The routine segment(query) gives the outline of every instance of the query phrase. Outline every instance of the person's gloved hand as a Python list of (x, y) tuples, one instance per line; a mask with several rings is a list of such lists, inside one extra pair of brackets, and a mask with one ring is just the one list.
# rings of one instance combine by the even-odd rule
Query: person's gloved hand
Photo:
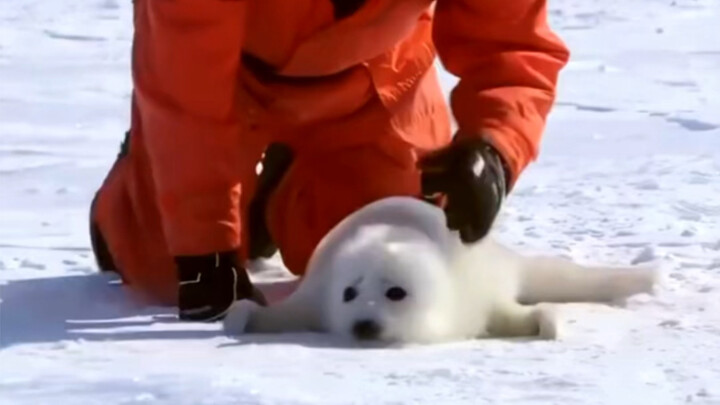
[(207, 255), (193, 256), (183, 256), (174, 258), (177, 267), (178, 281), (178, 315), (181, 320), (196, 321), (214, 321), (223, 318), (230, 307), (236, 300), (249, 299), (255, 301), (261, 305), (266, 304), (263, 294), (253, 286), (245, 269), (237, 263), (237, 252), (222, 252)]
[(487, 235), (499, 211), (507, 192), (507, 174), (503, 167), (502, 159), (494, 149), (481, 139), (469, 138), (460, 138), (456, 136), (451, 144), (422, 158), (419, 163), (422, 176), (422, 191), (426, 198), (433, 198), (440, 194), (446, 197), (445, 210), (448, 228), (459, 232), (463, 243), (474, 243)]

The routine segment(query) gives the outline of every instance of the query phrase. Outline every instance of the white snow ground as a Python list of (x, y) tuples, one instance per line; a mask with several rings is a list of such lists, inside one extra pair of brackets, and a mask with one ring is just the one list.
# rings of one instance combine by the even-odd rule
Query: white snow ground
[(111, 164), (128, 121), (131, 2), (112, 0), (3, 0), (0, 9), (0, 359), (0, 404), (379, 404), (383, 403), (482, 404), (720, 404), (720, 189), (720, 2), (716, 0), (551, 0), (553, 25), (573, 49), (573, 61), (563, 74), (558, 105), (550, 119), (540, 160), (526, 172), (510, 201), (498, 234), (508, 243), (536, 252), (564, 254), (582, 261), (623, 263), (659, 260), (667, 273), (657, 297), (634, 297), (625, 309), (575, 304), (563, 311), (564, 336), (556, 342), (490, 340), (403, 349), (352, 349), (312, 336), (234, 339), (223, 336), (218, 326), (176, 323), (171, 309), (139, 307), (107, 276), (97, 274), (90, 255), (86, 219), (89, 200)]

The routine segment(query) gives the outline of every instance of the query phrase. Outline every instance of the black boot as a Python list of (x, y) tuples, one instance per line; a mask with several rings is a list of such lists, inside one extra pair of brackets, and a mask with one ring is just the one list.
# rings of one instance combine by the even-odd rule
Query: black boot
[(257, 188), (249, 206), (249, 230), (250, 236), (249, 247), (249, 260), (260, 258), (269, 258), (277, 252), (277, 248), (271, 237), (265, 220), (267, 204), (272, 193), (281, 181), (285, 173), (292, 163), (293, 155), (291, 148), (281, 143), (274, 143), (269, 145), (262, 160), (263, 169), (259, 176)]
[(237, 264), (237, 253), (232, 251), (199, 256), (190, 256), (174, 257), (177, 267), (179, 283), (178, 297), (179, 319), (193, 321), (214, 321), (223, 318), (231, 305), (237, 300), (251, 299), (265, 306), (265, 300), (261, 293), (253, 287), (245, 268)]
[[(110, 271), (120, 273), (113, 260), (106, 242), (95, 219), (95, 212), (97, 200), (99, 196), (100, 189), (95, 194), (91, 202), (89, 212), (89, 231), (92, 250), (98, 267), (100, 271), (105, 272)], [(117, 165), (119, 161), (127, 156), (129, 152), (130, 135), (132, 131), (128, 130), (125, 134), (115, 161), (107, 174), (106, 179), (112, 176), (113, 171)]]
[(91, 246), (98, 267), (101, 272), (109, 272), (107, 271), (118, 272), (117, 268), (113, 260), (106, 242), (102, 234), (98, 225), (94, 220), (94, 211), (97, 195), (93, 199), (91, 204), (90, 213), (89, 229)]

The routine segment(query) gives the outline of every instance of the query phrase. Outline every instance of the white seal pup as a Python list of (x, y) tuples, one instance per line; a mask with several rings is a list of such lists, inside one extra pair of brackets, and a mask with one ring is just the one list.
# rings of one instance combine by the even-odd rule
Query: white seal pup
[(393, 343), (434, 343), (488, 337), (538, 336), (548, 339), (554, 339), (558, 332), (552, 303), (589, 302), (605, 303), (623, 299), (635, 294), (652, 292), (658, 274), (651, 268), (584, 267), (562, 258), (523, 256), (501, 245), (490, 236), (474, 244), (462, 245), (458, 233), (447, 230), (444, 213), (440, 208), (420, 200), (407, 197), (390, 197), (367, 205), (340, 222), (318, 245), (309, 263), (306, 275), (292, 295), (265, 308), (246, 300), (235, 303), (224, 320), (224, 328), (227, 334), (300, 332), (304, 331), (325, 332), (357, 340)]

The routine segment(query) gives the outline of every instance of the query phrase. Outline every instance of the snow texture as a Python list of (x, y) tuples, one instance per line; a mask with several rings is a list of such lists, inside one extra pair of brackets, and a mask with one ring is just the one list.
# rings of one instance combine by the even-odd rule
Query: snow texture
[[(3, 0), (0, 9), (0, 391), (0, 404), (397, 404), (401, 403), (454, 404), (720, 404), (720, 141), (720, 3), (716, 0), (551, 0), (551, 22), (572, 49), (572, 61), (562, 75), (558, 103), (549, 120), (539, 160), (528, 169), (513, 192), (498, 229), (499, 238), (524, 251), (565, 255), (585, 263), (621, 264), (659, 261), (666, 275), (656, 296), (636, 296), (624, 306), (572, 305), (560, 311), (563, 334), (559, 341), (487, 340), (400, 349), (357, 349), (314, 335), (232, 339), (223, 335), (218, 324), (186, 324), (177, 322), (172, 308), (141, 307), (111, 276), (96, 273), (87, 234), (87, 204), (114, 159), (129, 118), (131, 2), (112, 0)], [(275, 259), (259, 265), (252, 277), (266, 283), (287, 278)], [(450, 90), (455, 78), (444, 75), (445, 90)], [(269, 284), (279, 290), (289, 285)]]

